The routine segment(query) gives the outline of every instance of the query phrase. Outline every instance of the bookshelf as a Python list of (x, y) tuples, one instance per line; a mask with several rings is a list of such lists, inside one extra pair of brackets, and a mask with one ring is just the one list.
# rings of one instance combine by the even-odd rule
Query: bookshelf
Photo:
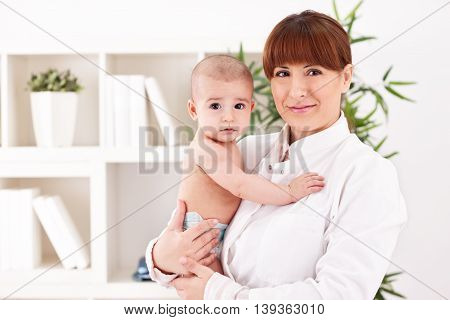
[[(196, 62), (208, 55), (228, 50), (194, 51), (190, 52), (176, 51), (164, 52), (160, 47), (157, 51), (117, 52), (81, 52), (81, 56), (75, 53), (62, 51), (48, 52), (3, 52), (0, 56), (0, 188), (18, 188), (37, 187), (44, 194), (61, 196), (82, 236), (83, 241), (89, 242), (90, 266), (83, 270), (67, 270), (56, 264), (59, 259), (42, 229), (42, 264), (34, 270), (22, 271), (0, 271), (0, 296), (15, 299), (71, 299), (177, 299), (176, 290), (163, 288), (152, 282), (134, 282), (131, 276), (137, 266), (138, 258), (143, 256), (148, 241), (158, 235), (166, 225), (175, 203), (180, 175), (179, 166), (186, 146), (169, 147), (162, 145), (161, 136), (142, 150), (134, 147), (107, 147), (105, 141), (105, 71), (115, 74), (142, 74), (155, 77), (159, 82), (172, 114), (195, 130), (195, 125), (186, 113), (186, 102), (190, 94), (190, 73)], [(30, 75), (45, 70), (52, 66), (61, 70), (70, 69), (79, 79), (84, 89), (80, 93), (79, 107), (73, 147), (67, 148), (44, 148), (36, 147), (32, 124), (29, 93), (25, 88)], [(248, 54), (249, 59), (260, 61), (260, 53)], [(154, 115), (150, 113), (150, 126), (157, 126)]]

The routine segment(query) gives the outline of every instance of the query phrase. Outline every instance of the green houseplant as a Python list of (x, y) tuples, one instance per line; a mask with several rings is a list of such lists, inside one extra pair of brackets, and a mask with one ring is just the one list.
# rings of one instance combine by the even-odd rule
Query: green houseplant
[(60, 72), (55, 69), (49, 69), (45, 72), (37, 74), (32, 74), (30, 79), (27, 84), (30, 91), (31, 107), (33, 125), (37, 146), (42, 147), (67, 147), (72, 145), (73, 141), (78, 105), (78, 94), (82, 89), (76, 77), (71, 74), (70, 70)]
[[(397, 87), (416, 84), (411, 81), (398, 81), (390, 80), (390, 76), (393, 66), (389, 66), (382, 76), (382, 87), (374, 86), (364, 82), (360, 77), (354, 76), (350, 89), (342, 98), (341, 107), (348, 121), (350, 131), (358, 136), (361, 141), (372, 147), (378, 153), (388, 137), (376, 140), (373, 135), (373, 130), (383, 124), (375, 119), (378, 112), (383, 113), (385, 121), (388, 121), (389, 107), (383, 95), (389, 94), (399, 99), (414, 102), (413, 100), (398, 92)], [(271, 127), (278, 124), (282, 121), (274, 102), (271, 91), (270, 83), (263, 73), (263, 67), (252, 60), (248, 65), (254, 80), (254, 98), (256, 105), (251, 115), (251, 123), (247, 134), (261, 133), (261, 131), (270, 131)], [(335, 1), (333, 0), (332, 6), (335, 19), (344, 27), (348, 34), (351, 45), (353, 45), (367, 41), (377, 39), (372, 36), (354, 36), (353, 31), (354, 22), (360, 17), (356, 14), (364, 1), (358, 2), (354, 8), (342, 18), (338, 11)], [(374, 298), (376, 300), (384, 300), (386, 294), (406, 298), (394, 290), (392, 283), (401, 272), (387, 273), (382, 281), (381, 285)], [(371, 110), (365, 113), (359, 108), (364, 97), (373, 105)], [(241, 44), (237, 58), (246, 63), (245, 53)], [(393, 151), (383, 155), (386, 159), (397, 155), (398, 151)]]

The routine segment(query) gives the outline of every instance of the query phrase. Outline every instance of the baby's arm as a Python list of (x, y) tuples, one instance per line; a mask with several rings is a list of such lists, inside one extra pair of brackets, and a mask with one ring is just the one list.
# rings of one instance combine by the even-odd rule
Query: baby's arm
[(300, 176), (294, 179), (288, 184), (276, 184), (261, 176), (254, 174), (247, 174), (238, 166), (241, 162), (241, 156), (237, 148), (227, 148), (220, 144), (207, 139), (204, 146), (208, 146), (209, 153), (205, 147), (201, 148), (197, 145), (196, 162), (204, 171), (204, 172), (218, 184), (239, 198), (244, 199), (263, 204), (282, 205), (288, 204), (299, 200), (309, 194), (320, 191), (324, 185), (323, 178), (314, 173), (308, 173)]
[(300, 176), (294, 179), (288, 184), (276, 184), (261, 176), (253, 174), (248, 174), (244, 172), (237, 166), (218, 159), (217, 169), (207, 173), (213, 180), (236, 196), (240, 198), (263, 204), (280, 205), (284, 205), (295, 202), (312, 193), (320, 191), (324, 186), (323, 177), (319, 176), (315, 173), (308, 173)]

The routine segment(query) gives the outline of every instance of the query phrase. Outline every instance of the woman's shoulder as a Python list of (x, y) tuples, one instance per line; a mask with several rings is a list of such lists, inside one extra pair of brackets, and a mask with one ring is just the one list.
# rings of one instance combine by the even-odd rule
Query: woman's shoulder
[(366, 144), (360, 141), (356, 135), (352, 134), (346, 142), (341, 153), (341, 160), (344, 165), (347, 173), (358, 179), (374, 179), (378, 180), (384, 178), (397, 178), (396, 168), (390, 160), (385, 158)]

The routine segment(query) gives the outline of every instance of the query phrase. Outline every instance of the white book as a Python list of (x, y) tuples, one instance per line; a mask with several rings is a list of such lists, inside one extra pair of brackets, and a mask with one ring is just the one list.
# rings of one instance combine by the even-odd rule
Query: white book
[(10, 189), (4, 189), (3, 192), (4, 214), (4, 218), (5, 218), (4, 222), (5, 230), (3, 247), (4, 257), (3, 255), (4, 261), (3, 270), (11, 270), (12, 266), (12, 241), (11, 222), (12, 224), (11, 209), (10, 197), (12, 190)]
[(38, 267), (41, 262), (42, 253), (41, 246), (41, 235), (37, 216), (34, 214), (32, 204), (33, 199), (39, 195), (40, 191), (38, 188), (30, 188), (28, 189), (22, 189), (18, 191), (19, 204), (20, 228), (22, 232), (22, 238), (20, 250), (20, 256), (21, 263), (19, 266), (20, 269), (32, 269)]
[(10, 223), (9, 227), (10, 233), (10, 240), (9, 244), (10, 250), (10, 256), (11, 270), (20, 270), (23, 263), (22, 258), (21, 251), (24, 239), (23, 229), (21, 225), (22, 221), (20, 214), (20, 210), (19, 195), (20, 189), (11, 189), (8, 196), (9, 206)]
[(48, 207), (46, 200), (47, 196), (38, 196), (33, 201), (33, 207), (38, 217), (40, 222), (50, 241), (55, 250), (57, 255), (61, 261), (63, 267), (69, 269), (74, 268), (74, 265), (72, 265), (70, 259), (63, 259), (68, 255), (68, 251), (64, 244), (62, 231), (59, 227), (56, 221), (52, 212)]
[(180, 134), (176, 132), (177, 126), (181, 125), (178, 120), (172, 116), (169, 110), (168, 105), (163, 95), (160, 87), (156, 79), (152, 77), (148, 77), (145, 81), (145, 85), (146, 91), (157, 120), (162, 133), (164, 138), (165, 143), (170, 146), (177, 145), (180, 141), (179, 136)]
[(9, 226), (8, 211), (6, 200), (7, 200), (7, 189), (1, 189), (0, 192), (0, 270), (3, 271), (9, 270), (9, 265), (10, 257), (9, 259), (8, 235), (9, 231), (8, 230)]
[(81, 236), (76, 227), (71, 217), (62, 200), (59, 196), (51, 196), (46, 198), (47, 207), (52, 211), (58, 226), (63, 232), (63, 239), (67, 252), (66, 257), (75, 268), (82, 269), (86, 268), (89, 264), (89, 260), (87, 246), (84, 246)]
[(149, 123), (148, 119), (147, 102), (145, 91), (145, 75), (129, 75), (130, 97), (130, 136), (131, 146), (135, 147), (139, 147), (140, 128), (144, 127), (148, 127)]
[(114, 100), (114, 94), (113, 85), (114, 79), (110, 75), (106, 75), (105, 80), (105, 118), (106, 116), (105, 122), (105, 126), (106, 130), (105, 135), (105, 140), (106, 146), (111, 147), (115, 146), (115, 133)]
[(125, 75), (115, 75), (113, 81), (113, 95), (114, 113), (115, 145), (118, 147), (127, 147), (131, 145), (130, 132), (130, 115), (129, 104), (130, 98), (129, 80), (129, 76)]

